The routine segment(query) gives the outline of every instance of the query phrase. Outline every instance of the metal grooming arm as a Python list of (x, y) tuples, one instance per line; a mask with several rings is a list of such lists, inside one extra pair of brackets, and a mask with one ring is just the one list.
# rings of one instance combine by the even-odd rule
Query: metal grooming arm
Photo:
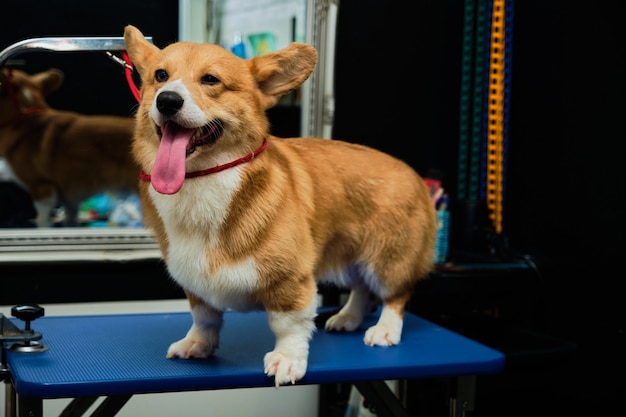
[[(124, 37), (115, 37), (111, 38), (101, 37), (47, 37), (45, 38), (37, 38), (27, 39), (13, 44), (0, 52), (0, 67), (4, 66), (11, 56), (18, 54), (41, 51), (66, 52), (91, 51), (116, 51), (125, 50)], [(152, 37), (145, 37), (150, 42), (152, 42)]]

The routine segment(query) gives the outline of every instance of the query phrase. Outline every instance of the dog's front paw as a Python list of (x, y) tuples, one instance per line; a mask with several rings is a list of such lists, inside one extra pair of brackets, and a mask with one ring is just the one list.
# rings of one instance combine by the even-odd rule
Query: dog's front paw
[(266, 353), (264, 360), (264, 367), (266, 375), (275, 377), (275, 383), (276, 387), (288, 383), (295, 384), (295, 382), (303, 377), (306, 372), (307, 364), (307, 358), (290, 357), (284, 353), (276, 351)]
[(200, 358), (206, 358), (212, 355), (217, 347), (217, 344), (211, 343), (201, 340), (196, 340), (190, 337), (186, 337), (176, 342), (171, 344), (167, 352), (166, 358), (179, 358), (183, 359)]
[(399, 344), (401, 337), (401, 327), (395, 326), (387, 326), (382, 324), (378, 324), (371, 327), (366, 331), (364, 339), (364, 344), (371, 346), (390, 346)]

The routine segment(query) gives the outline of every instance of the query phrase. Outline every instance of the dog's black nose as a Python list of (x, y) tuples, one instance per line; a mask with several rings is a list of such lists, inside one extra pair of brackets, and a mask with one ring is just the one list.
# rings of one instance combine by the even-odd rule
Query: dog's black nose
[(166, 116), (170, 116), (175, 114), (182, 108), (184, 100), (178, 93), (170, 91), (164, 91), (158, 95), (156, 104), (159, 111)]

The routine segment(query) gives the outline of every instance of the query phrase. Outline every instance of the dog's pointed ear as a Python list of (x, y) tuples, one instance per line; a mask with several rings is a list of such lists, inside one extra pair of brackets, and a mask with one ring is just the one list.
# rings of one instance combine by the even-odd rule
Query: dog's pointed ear
[(47, 70), (36, 74), (31, 77), (31, 81), (36, 84), (44, 97), (48, 96), (51, 93), (58, 90), (63, 83), (64, 79), (64, 73), (59, 69), (55, 68), (51, 68)]
[(252, 58), (248, 60), (250, 71), (263, 95), (263, 105), (266, 110), (276, 104), (281, 97), (298, 87), (310, 76), (314, 69), (317, 62), (317, 51), (312, 46), (302, 43), (293, 42), (287, 47), (275, 52)]
[(142, 32), (132, 25), (126, 25), (124, 32), (124, 38), (126, 50), (133, 65), (140, 75), (141, 79), (145, 79), (147, 66), (151, 59), (160, 49), (146, 40)]

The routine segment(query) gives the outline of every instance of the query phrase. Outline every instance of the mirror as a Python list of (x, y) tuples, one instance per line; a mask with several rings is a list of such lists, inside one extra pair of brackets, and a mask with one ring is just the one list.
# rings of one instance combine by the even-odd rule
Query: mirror
[[(160, 47), (178, 40), (218, 43), (245, 58), (282, 48), (292, 41), (308, 42), (318, 49), (320, 57), (316, 72), (300, 89), (283, 98), (278, 105), (268, 111), (273, 134), (284, 137), (305, 135), (329, 138), (332, 121), (332, 76), (334, 30), (337, 2), (311, 0), (269, 0), (261, 4), (253, 0), (141, 0), (131, 2), (112, 0), (94, 12), (94, 5), (76, 0), (59, 0), (54, 2), (40, 2), (36, 5), (15, 2), (5, 7), (5, 15), (13, 17), (6, 21), (0, 39), (0, 97), (3, 101), (0, 105), (0, 264), (47, 261), (159, 259), (161, 255), (151, 234), (143, 228), (138, 200), (132, 188), (119, 186), (124, 166), (117, 155), (107, 155), (111, 147), (103, 140), (95, 155), (79, 148), (85, 144), (79, 140), (71, 152), (66, 146), (70, 141), (52, 141), (65, 146), (52, 147), (32, 145), (41, 139), (40, 125), (24, 123), (31, 114), (36, 115), (44, 104), (63, 112), (68, 120), (75, 120), (64, 112), (72, 112), (90, 119), (89, 123), (75, 123), (91, 132), (115, 125), (118, 136), (126, 136), (126, 120), (131, 118), (137, 104), (131, 85), (139, 82), (135, 74), (129, 75), (120, 59), (124, 47), (119, 45), (124, 26), (130, 23), (138, 27)], [(81, 195), (80, 201), (59, 203), (52, 196), (47, 181), (36, 176), (53, 168), (59, 180), (69, 183), (64, 196)], [(19, 77), (27, 77), (23, 82), (33, 90), (25, 93), (17, 83)], [(90, 118), (109, 116), (99, 125)], [(56, 135), (62, 129), (52, 128), (45, 134)], [(52, 68), (60, 70), (57, 74), (49, 74)], [(102, 160), (112, 159), (107, 166)], [(113, 136), (108, 129), (104, 136)]]

